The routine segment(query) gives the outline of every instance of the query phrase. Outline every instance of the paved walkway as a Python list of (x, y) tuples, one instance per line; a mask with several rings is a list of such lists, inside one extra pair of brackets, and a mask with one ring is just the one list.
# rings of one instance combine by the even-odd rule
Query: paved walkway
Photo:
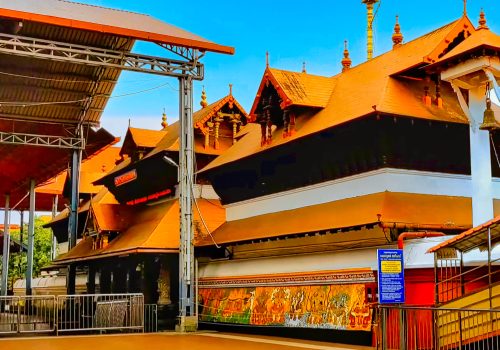
[(0, 339), (0, 349), (17, 350), (106, 350), (114, 349), (127, 350), (150, 349), (166, 349), (213, 350), (233, 350), (295, 350), (299, 349), (332, 350), (372, 349), (368, 347), (361, 347), (309, 341), (269, 337), (248, 336), (210, 332), (201, 332), (192, 334), (165, 333), (149, 334), (86, 336), (69, 336), (28, 338)]

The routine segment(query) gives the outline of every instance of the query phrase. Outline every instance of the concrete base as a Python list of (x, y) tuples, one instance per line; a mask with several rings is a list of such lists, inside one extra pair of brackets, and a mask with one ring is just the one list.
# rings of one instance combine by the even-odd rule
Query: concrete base
[(175, 328), (176, 332), (196, 332), (198, 328), (198, 317), (196, 316), (181, 316), (179, 317), (178, 318), (178, 323)]

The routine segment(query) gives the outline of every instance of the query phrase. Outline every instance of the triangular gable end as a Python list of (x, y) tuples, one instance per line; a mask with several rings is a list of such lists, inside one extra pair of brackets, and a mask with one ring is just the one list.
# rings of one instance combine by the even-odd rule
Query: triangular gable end
[(466, 39), (471, 33), (476, 31), (475, 27), (468, 17), (465, 14), (461, 19), (457, 21), (455, 25), (452, 29), (446, 36), (444, 40), (440, 42), (438, 46), (434, 50), (424, 57), (424, 62), (429, 63), (433, 63), (437, 61)]
[(290, 98), (288, 97), (280, 86), (279, 83), (268, 66), (265, 71), (249, 115), (250, 122), (255, 122), (257, 119), (257, 115), (263, 107), (262, 98), (270, 94), (279, 97), (280, 103), (280, 107), (283, 109), (289, 106), (292, 102)]

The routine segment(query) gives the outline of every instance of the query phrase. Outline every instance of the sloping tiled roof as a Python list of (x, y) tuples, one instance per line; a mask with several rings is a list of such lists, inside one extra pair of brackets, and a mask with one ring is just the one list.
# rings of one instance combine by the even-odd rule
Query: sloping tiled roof
[(487, 245), (488, 239), (488, 229), (490, 230), (492, 246), (495, 246), (500, 240), (500, 215), (485, 223), (470, 229), (428, 250), (428, 253), (432, 253), (444, 248), (454, 248), (459, 250), (465, 252), (483, 245)]
[(160, 140), (165, 136), (165, 130), (153, 130), (137, 128), (129, 127), (128, 130), (136, 146), (140, 147), (153, 148), (157, 145)]
[[(247, 118), (247, 114), (244, 109), (233, 96), (230, 94), (207, 106), (193, 113), (193, 125), (196, 130), (208, 120), (214, 116), (228, 103), (232, 102), (243, 115)], [(152, 156), (162, 151), (179, 151), (180, 146), (179, 131), (180, 127), (179, 120), (171, 125), (166, 130), (167, 134), (163, 137), (154, 150), (150, 152), (147, 156), (148, 157)], [(228, 140), (220, 139), (220, 149), (214, 149), (213, 147), (205, 148), (204, 145), (204, 141), (199, 139), (195, 136), (194, 145), (196, 153), (201, 154), (219, 155), (232, 145), (232, 140)]]
[(469, 52), (475, 49), (482, 47), (491, 48), (495, 49), (500, 50), (500, 36), (493, 32), (487, 29), (481, 29), (474, 32), (462, 42), (443, 56), (442, 56), (438, 62), (442, 62)]
[[(465, 27), (473, 31), (474, 27), (466, 16), (462, 18), (401, 46), (341, 73), (334, 77), (335, 81), (331, 94), (325, 107), (318, 111), (311, 110), (296, 117), (295, 132), (291, 137), (282, 138), (282, 130), (278, 128), (274, 130), (271, 144), (261, 148), (260, 137), (260, 131), (255, 130), (244, 137), (230, 149), (217, 158), (201, 171), (205, 171), (298, 139), (308, 135), (375, 113), (384, 113), (393, 115), (464, 124), (469, 122), (460, 107), (455, 94), (446, 84), (441, 84), (441, 94), (444, 101), (443, 109), (423, 104), (422, 99), (424, 93), (423, 82), (402, 77), (395, 77), (398, 73), (427, 64), (426, 57), (448, 40), (453, 39), (456, 34)], [(258, 94), (254, 103), (253, 112), (260, 98)], [(292, 73), (296, 75), (309, 75), (305, 73)], [(320, 85), (319, 90), (324, 91), (324, 86)], [(269, 73), (278, 71), (269, 69)], [(264, 76), (262, 83), (268, 78)]]
[[(445, 228), (456, 230), (470, 228), (472, 222), (470, 198), (445, 196), (402, 193), (383, 192), (374, 194), (346, 199), (315, 205), (226, 222), (213, 233), (214, 240), (220, 244), (263, 239), (305, 233), (314, 233), (320, 231), (340, 229), (379, 223), (399, 223), (414, 226), (427, 224), (441, 225)], [(213, 245), (212, 240), (204, 239), (199, 245)]]
[[(127, 228), (111, 241), (106, 248), (92, 250), (92, 240), (87, 238), (66, 254), (57, 259), (56, 263), (67, 263), (77, 261), (103, 258), (117, 255), (154, 252), (158, 253), (177, 252), (179, 247), (179, 204), (178, 199), (165, 202), (151, 206), (145, 206), (135, 209), (131, 215), (127, 217), (128, 223)], [(199, 199), (198, 204), (208, 227), (212, 231), (218, 228), (225, 220), (225, 211), (218, 201)], [(205, 237), (207, 233), (201, 224), (198, 212), (194, 209), (193, 221), (195, 233), (198, 237)]]

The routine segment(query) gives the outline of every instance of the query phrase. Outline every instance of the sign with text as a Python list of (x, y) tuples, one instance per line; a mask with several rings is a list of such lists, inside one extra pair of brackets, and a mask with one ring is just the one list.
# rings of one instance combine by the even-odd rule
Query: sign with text
[(404, 274), (404, 269), (403, 250), (399, 249), (377, 249), (378, 271), (378, 281), (379, 303), (383, 304), (388, 303), (405, 303)]
[(128, 171), (114, 178), (114, 183), (116, 187), (118, 187), (134, 180), (137, 179), (137, 173), (135, 169)]

